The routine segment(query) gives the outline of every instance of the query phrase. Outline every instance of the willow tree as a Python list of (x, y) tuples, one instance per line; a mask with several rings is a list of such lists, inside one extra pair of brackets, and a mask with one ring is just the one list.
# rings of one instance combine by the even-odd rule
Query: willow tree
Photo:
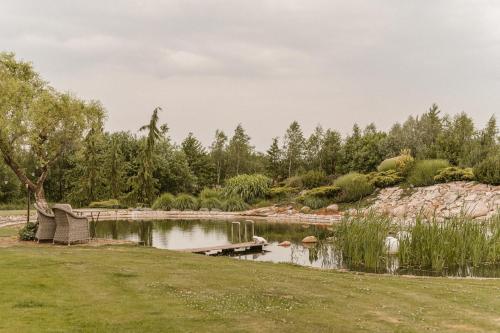
[[(59, 93), (41, 79), (30, 63), (16, 60), (13, 53), (0, 53), (0, 154), (4, 161), (23, 184), (33, 192), (37, 203), (43, 207), (47, 207), (43, 186), (51, 167), (64, 154), (76, 148), (88, 131), (104, 118), (104, 110), (98, 102), (86, 102), (78, 99), (67, 93)], [(27, 173), (21, 157), (30, 154), (36, 164), (36, 172), (32, 175)]]

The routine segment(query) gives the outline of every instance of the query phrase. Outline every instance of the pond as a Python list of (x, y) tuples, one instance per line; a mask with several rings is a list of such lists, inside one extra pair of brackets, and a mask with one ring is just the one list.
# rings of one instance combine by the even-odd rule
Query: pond
[[(362, 267), (350, 267), (343, 261), (341, 252), (329, 238), (332, 234), (332, 228), (320, 225), (307, 225), (287, 223), (277, 223), (262, 221), (248, 222), (240, 221), (240, 232), (237, 226), (230, 221), (198, 220), (157, 220), (153, 221), (102, 221), (95, 223), (91, 223), (91, 232), (93, 237), (134, 241), (146, 246), (151, 246), (156, 248), (174, 250), (215, 246), (248, 241), (252, 241), (252, 228), (255, 235), (265, 238), (269, 244), (263, 251), (241, 253), (233, 256), (239, 260), (266, 261), (280, 263), (287, 263), (305, 266), (328, 269), (340, 269), (381, 273), (438, 276), (465, 276), (488, 277), (500, 277), (500, 266), (494, 265), (447, 270), (437, 272), (399, 267), (397, 256), (387, 256), (384, 261), (384, 267), (376, 271), (372, 270), (367, 270)], [(303, 244), (300, 240), (309, 235), (315, 235), (320, 241), (315, 244)], [(277, 245), (284, 241), (290, 241), (291, 245), (287, 247)]]

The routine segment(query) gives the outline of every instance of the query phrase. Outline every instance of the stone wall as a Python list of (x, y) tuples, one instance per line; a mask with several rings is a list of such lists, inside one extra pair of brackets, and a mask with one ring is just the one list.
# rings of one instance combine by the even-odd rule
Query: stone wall
[(386, 213), (399, 218), (415, 218), (419, 213), (427, 217), (435, 216), (439, 218), (445, 218), (463, 213), (478, 219), (488, 218), (494, 215), (500, 208), (500, 186), (494, 186), (472, 182), (452, 182), (441, 184), (404, 190), (398, 187), (393, 187), (380, 190), (376, 198), (371, 206), (364, 211), (371, 210), (382, 213)]

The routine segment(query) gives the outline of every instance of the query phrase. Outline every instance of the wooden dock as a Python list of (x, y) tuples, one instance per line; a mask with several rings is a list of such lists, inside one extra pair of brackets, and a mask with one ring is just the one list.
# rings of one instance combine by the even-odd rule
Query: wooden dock
[(184, 252), (188, 252), (192, 253), (203, 254), (212, 256), (219, 255), (224, 255), (254, 251), (262, 251), (264, 246), (269, 245), (266, 243), (244, 242), (245, 243), (228, 244), (224, 245), (199, 248), (183, 249), (179, 251)]

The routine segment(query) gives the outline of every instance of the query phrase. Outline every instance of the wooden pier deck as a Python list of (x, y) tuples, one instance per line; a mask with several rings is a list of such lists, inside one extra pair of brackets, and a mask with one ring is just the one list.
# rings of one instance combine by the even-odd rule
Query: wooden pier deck
[(266, 243), (244, 242), (245, 243), (228, 244), (224, 245), (214, 246), (199, 248), (183, 249), (178, 251), (187, 252), (201, 254), (210, 255), (227, 254), (240, 252), (255, 251), (262, 250), (264, 246), (269, 245)]

